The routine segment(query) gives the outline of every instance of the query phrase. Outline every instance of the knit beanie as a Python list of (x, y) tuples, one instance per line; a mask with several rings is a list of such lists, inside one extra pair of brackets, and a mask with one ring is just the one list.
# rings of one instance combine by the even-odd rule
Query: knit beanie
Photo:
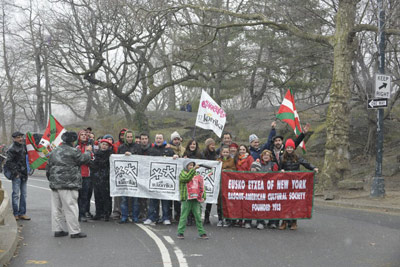
[(251, 170), (253, 168), (257, 170), (255, 171), (260, 171), (261, 170), (261, 166), (260, 162), (256, 161), (254, 161), (251, 165)]
[(251, 144), (253, 141), (258, 140), (260, 139), (254, 134), (251, 134), (249, 137), (249, 143)]
[(107, 134), (103, 136), (103, 139), (106, 139), (111, 138), (113, 141), (114, 143), (114, 139), (112, 135), (111, 134)]
[(231, 143), (229, 146), (231, 149), (231, 147), (235, 147), (237, 150), (239, 146), (235, 143)]
[(209, 138), (205, 140), (205, 146), (207, 147), (212, 144), (215, 144), (215, 141), (211, 138)]
[(171, 141), (175, 139), (176, 138), (182, 139), (181, 138), (181, 137), (177, 131), (173, 132), (171, 135), (171, 140), (170, 138)]
[(285, 142), (285, 147), (292, 147), (294, 149), (295, 148), (295, 144), (293, 140), (291, 139), (287, 139), (286, 144)]

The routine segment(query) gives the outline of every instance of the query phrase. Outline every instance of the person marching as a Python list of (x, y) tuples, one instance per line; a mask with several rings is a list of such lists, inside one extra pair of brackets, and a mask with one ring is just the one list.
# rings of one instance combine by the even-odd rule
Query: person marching
[(184, 239), (184, 232), (186, 227), (186, 223), (189, 213), (193, 213), (200, 238), (205, 239), (209, 239), (205, 231), (201, 221), (201, 202), (204, 202), (205, 198), (204, 184), (202, 189), (198, 190), (203, 192), (202, 196), (198, 196), (197, 198), (193, 199), (188, 199), (188, 185), (196, 175), (196, 171), (199, 167), (199, 165), (196, 165), (194, 161), (188, 159), (183, 162), (184, 169), (181, 172), (179, 176), (179, 186), (181, 205), (181, 213), (178, 228), (178, 233), (177, 237), (180, 239)]
[[(306, 169), (311, 170), (312, 170), (317, 173), (318, 173), (318, 168), (317, 168), (310, 163), (309, 163), (304, 159), (303, 158), (296, 155), (295, 150), (295, 146), (296, 148), (295, 142), (291, 139), (287, 139), (286, 143), (285, 144), (285, 150), (279, 162), (280, 162), (280, 168), (282, 172), (289, 171), (299, 171), (300, 169), (300, 165), (303, 165)], [(296, 230), (297, 228), (297, 220), (283, 220), (281, 226), (278, 228), (281, 230), (285, 230), (288, 226), (292, 230)]]

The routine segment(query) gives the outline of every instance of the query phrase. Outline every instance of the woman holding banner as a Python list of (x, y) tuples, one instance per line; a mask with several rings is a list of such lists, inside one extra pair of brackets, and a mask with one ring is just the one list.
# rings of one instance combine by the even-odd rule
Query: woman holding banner
[[(280, 168), (283, 172), (286, 171), (299, 171), (300, 169), (300, 165), (303, 165), (306, 169), (316, 171), (314, 172), (318, 173), (318, 168), (317, 168), (310, 163), (309, 163), (304, 159), (296, 155), (295, 150), (295, 143), (292, 139), (288, 139), (285, 144), (285, 150), (281, 158), (280, 163)], [(280, 230), (284, 230), (288, 227), (292, 230), (296, 230), (297, 228), (297, 220), (283, 220), (281, 225), (279, 228)]]

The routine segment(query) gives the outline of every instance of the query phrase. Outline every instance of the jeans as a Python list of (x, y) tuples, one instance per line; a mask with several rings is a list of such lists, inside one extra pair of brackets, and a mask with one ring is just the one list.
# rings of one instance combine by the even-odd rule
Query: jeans
[(12, 203), (14, 217), (15, 216), (25, 215), (26, 211), (26, 207), (27, 187), (27, 180), (23, 180), (19, 178), (13, 178), (12, 181), (12, 191), (13, 189), (12, 196)]
[[(150, 199), (148, 214), (148, 220), (149, 218), (152, 222), (156, 222), (158, 219), (159, 210), (159, 206), (160, 200), (158, 199)], [(171, 200), (161, 200), (162, 210), (162, 221), (169, 220), (170, 220), (171, 202)]]
[(128, 219), (129, 211), (129, 201), (132, 201), (132, 218), (134, 222), (138, 222), (139, 218), (139, 199), (135, 197), (127, 197), (123, 196), (121, 199), (121, 211), (122, 215), (121, 220), (126, 220)]

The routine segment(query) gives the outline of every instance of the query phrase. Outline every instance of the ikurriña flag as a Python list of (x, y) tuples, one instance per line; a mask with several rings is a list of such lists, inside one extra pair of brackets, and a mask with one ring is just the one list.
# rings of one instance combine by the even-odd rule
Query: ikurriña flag
[[(276, 117), (282, 121), (287, 123), (294, 131), (296, 137), (302, 133), (301, 124), (300, 126), (300, 121), (296, 108), (293, 94), (290, 88), (286, 93), (286, 94), (277, 114)], [(299, 145), (302, 149), (304, 154), (306, 150), (306, 149), (304, 140)]]
[(53, 117), (55, 116), (50, 115), (48, 124), (46, 129), (40, 141), (39, 145), (45, 147), (47, 150), (49, 152), (59, 145), (62, 141), (61, 137), (64, 132), (66, 132), (65, 128)]
[(45, 155), (42, 150), (44, 149), (43, 147), (39, 148), (36, 144), (34, 136), (29, 132), (27, 132), (26, 137), (26, 144), (28, 156), (29, 164), (31, 169), (44, 169), (46, 165), (47, 159)]
[(44, 169), (48, 158), (48, 153), (56, 147), (62, 142), (61, 137), (64, 132), (66, 132), (65, 128), (51, 115), (50, 115), (48, 124), (46, 129), (38, 145), (36, 145), (34, 137), (31, 133), (27, 133), (26, 143), (29, 162), (31, 169)]

